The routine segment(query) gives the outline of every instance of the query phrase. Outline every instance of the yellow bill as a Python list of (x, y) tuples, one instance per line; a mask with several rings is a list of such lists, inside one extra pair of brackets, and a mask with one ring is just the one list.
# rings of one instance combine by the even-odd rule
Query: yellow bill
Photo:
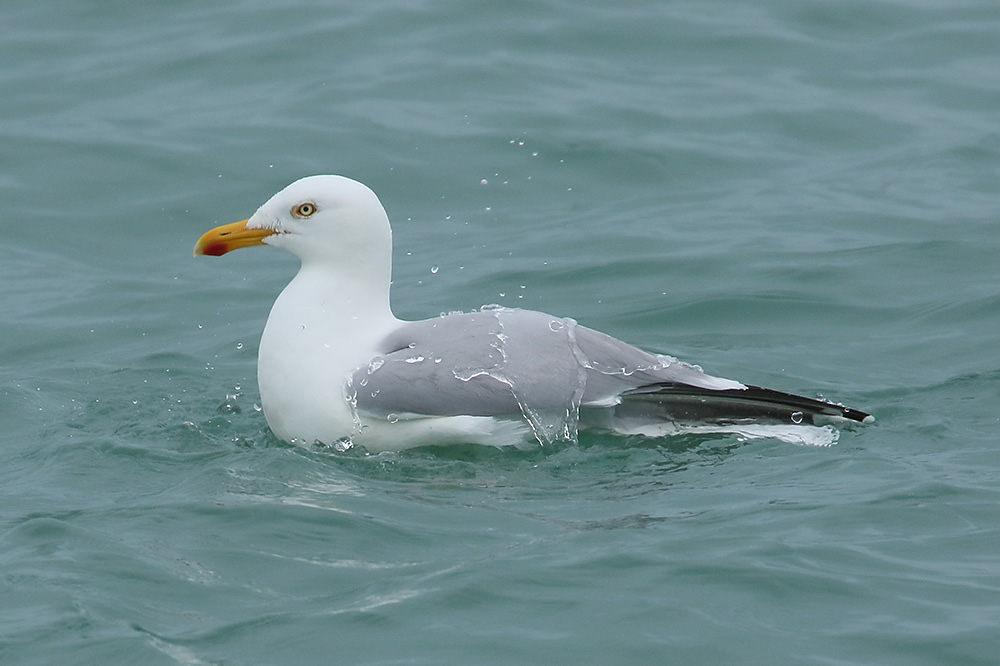
[(276, 233), (274, 229), (258, 228), (247, 228), (248, 219), (242, 221), (217, 227), (204, 234), (196, 243), (193, 254), (197, 255), (220, 256), (236, 249), (258, 245), (263, 245), (265, 238)]

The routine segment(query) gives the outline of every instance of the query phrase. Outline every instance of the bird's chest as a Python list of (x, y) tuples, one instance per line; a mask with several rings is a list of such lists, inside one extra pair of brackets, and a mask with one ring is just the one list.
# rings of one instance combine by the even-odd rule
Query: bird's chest
[(348, 388), (348, 379), (356, 368), (368, 362), (375, 354), (371, 340), (379, 332), (366, 329), (363, 337), (357, 328), (306, 317), (290, 318), (272, 312), (261, 338), (258, 360), (258, 381), (263, 409), (269, 425), (276, 435), (283, 440), (311, 444), (317, 441), (329, 443), (343, 437), (349, 437), (357, 426), (357, 415)]

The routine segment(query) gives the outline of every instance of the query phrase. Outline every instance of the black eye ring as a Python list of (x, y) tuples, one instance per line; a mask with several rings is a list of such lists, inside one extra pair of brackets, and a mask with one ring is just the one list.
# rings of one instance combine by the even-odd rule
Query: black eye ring
[(315, 214), (317, 210), (317, 206), (310, 202), (304, 202), (295, 207), (292, 212), (293, 215), (300, 218), (308, 218)]

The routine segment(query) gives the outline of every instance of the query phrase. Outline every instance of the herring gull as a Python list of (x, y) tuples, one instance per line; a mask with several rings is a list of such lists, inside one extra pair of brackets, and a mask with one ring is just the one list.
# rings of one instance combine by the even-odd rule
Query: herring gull
[[(874, 420), (870, 415), (841, 405), (757, 387), (707, 374), (699, 367), (662, 354), (650, 353), (568, 319), (535, 311), (494, 306), (412, 322), (395, 318), (389, 302), (392, 249), (390, 222), (377, 196), (367, 186), (343, 176), (321, 175), (301, 178), (273, 196), (247, 220), (215, 228), (199, 238), (194, 255), (221, 255), (238, 248), (267, 244), (291, 252), (301, 259), (300, 271), (275, 300), (259, 343), (258, 375), (261, 404), (269, 427), (278, 438), (294, 444), (348, 447), (361, 444), (371, 452), (446, 443), (517, 444), (575, 440), (579, 428), (592, 427), (621, 433), (658, 436), (681, 432), (729, 432), (827, 445), (837, 440), (834, 426)], [(827, 433), (817, 439), (788, 434), (807, 426)]]

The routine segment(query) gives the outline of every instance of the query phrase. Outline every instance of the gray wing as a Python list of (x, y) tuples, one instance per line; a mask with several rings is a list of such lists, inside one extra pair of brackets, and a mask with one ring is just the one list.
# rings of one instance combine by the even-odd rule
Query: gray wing
[(574, 320), (532, 311), (502, 308), (494, 308), (404, 324), (380, 343), (380, 355), (354, 373), (352, 383), (357, 392), (357, 406), (362, 411), (379, 414), (460, 415), (496, 416), (553, 413), (574, 418), (579, 406), (612, 406), (621, 394), (654, 384), (682, 384), (713, 390), (744, 388), (739, 383), (706, 375), (701, 369), (669, 357), (651, 354), (609, 336), (578, 325)]

